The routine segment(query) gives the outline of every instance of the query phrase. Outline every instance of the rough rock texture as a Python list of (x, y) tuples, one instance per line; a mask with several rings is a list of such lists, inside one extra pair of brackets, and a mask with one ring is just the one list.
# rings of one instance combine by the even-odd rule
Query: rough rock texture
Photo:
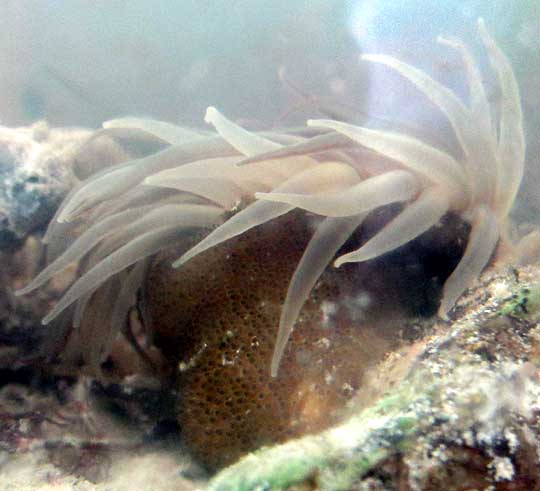
[[(58, 344), (58, 337), (41, 323), (41, 319), (57, 300), (73, 276), (74, 268), (55, 278), (44, 287), (29, 295), (15, 298), (13, 291), (27, 284), (43, 267), (46, 250), (41, 238), (61, 201), (76, 183), (104, 167), (156, 151), (164, 144), (138, 135), (135, 130), (126, 135), (121, 130), (109, 132), (115, 137), (101, 132), (75, 128), (51, 128), (44, 122), (38, 122), (32, 126), (12, 129), (0, 126), (0, 368), (26, 365), (44, 353), (50, 353), (53, 344)], [(86, 152), (78, 151), (84, 141)]]
[(305, 489), (338, 490), (352, 489), (365, 490), (531, 490), (540, 489), (539, 453), (540, 435), (540, 382), (538, 370), (540, 366), (540, 327), (537, 322), (540, 312), (540, 269), (527, 269), (485, 274), (482, 284), (458, 305), (455, 322), (434, 326), (434, 333), (404, 351), (391, 353), (374, 375), (373, 383), (380, 395), (372, 405), (358, 400), (360, 409), (353, 409), (351, 418), (333, 429), (251, 454), (216, 476), (210, 484), (211, 490), (264, 490)]
[[(57, 375), (38, 355), (48, 353), (50, 332), (40, 321), (72, 278), (73, 268), (32, 295), (16, 298), (12, 292), (26, 284), (43, 266), (44, 248), (41, 237), (61, 200), (88, 168), (97, 169), (145, 152), (139, 141), (134, 149), (120, 134), (121, 146), (106, 137), (95, 137), (91, 156), (74, 152), (92, 132), (78, 129), (51, 129), (41, 123), (29, 128), (0, 128), (0, 305), (0, 487), (1, 491), (74, 490), (80, 491), (146, 489), (150, 486), (155, 490), (192, 489), (201, 473), (183, 457), (175, 425), (167, 420), (167, 408), (173, 405), (173, 393), (137, 388), (137, 379), (123, 385), (100, 386), (81, 374)], [(191, 478), (182, 477), (189, 472)]]
[[(123, 398), (133, 408), (121, 418), (110, 407), (118, 406), (119, 394), (97, 392), (81, 381), (55, 379), (54, 384), (32, 384), (22, 379), (0, 390), (0, 449), (0, 475), (10, 490), (44, 489), (112, 490), (153, 488), (173, 491), (186, 489), (237, 490), (385, 490), (540, 490), (539, 458), (540, 438), (540, 325), (540, 267), (487, 272), (481, 284), (459, 303), (454, 322), (435, 325), (427, 337), (393, 352), (372, 372), (370, 390), (349, 406), (350, 416), (341, 424), (322, 433), (254, 452), (214, 477), (209, 483), (193, 479), (193, 468), (189, 467), (174, 434), (156, 440), (151, 419), (133, 415), (136, 407), (151, 396)], [(164, 407), (156, 401), (153, 407)]]
[(10, 252), (19, 247), (28, 236), (46, 227), (58, 205), (72, 184), (71, 173), (71, 161), (74, 150), (82, 139), (90, 133), (86, 130), (68, 129), (51, 129), (42, 121), (30, 127), (13, 129), (0, 126), (0, 253)]
[(20, 372), (17, 382), (13, 379), (0, 389), (0, 487), (3, 491), (58, 490), (93, 491), (106, 490), (111, 491), (149, 489), (159, 491), (188, 490), (200, 485), (195, 476), (185, 477), (190, 471), (189, 461), (184, 458), (175, 432), (163, 427), (159, 428), (139, 409), (138, 417), (133, 413), (128, 414), (127, 406), (120, 410), (121, 401), (128, 397), (133, 404), (136, 400), (140, 408), (146, 403), (162, 408), (166, 405), (152, 394), (132, 391), (129, 396), (100, 391), (88, 379), (82, 378), (75, 384), (73, 380), (57, 378), (41, 379), (34, 373), (32, 382)]
[(16, 300), (12, 292), (31, 278), (41, 266), (43, 247), (39, 239), (59, 204), (74, 182), (71, 168), (75, 149), (90, 131), (77, 129), (51, 129), (43, 121), (30, 127), (13, 129), (0, 126), (0, 349), (0, 368), (24, 364), (26, 358), (36, 353), (45, 336), (40, 320), (43, 314), (57, 297), (63, 282), (54, 282), (37, 294)]
[[(10, 143), (3, 146), (12, 163), (0, 168), (6, 177), (0, 184), (6, 198), (4, 229), (10, 233), (9, 248), (1, 250), (0, 294), (0, 488), (8, 490), (97, 490), (150, 489), (172, 491), (207, 488), (215, 490), (403, 490), (540, 490), (540, 324), (540, 268), (528, 266), (487, 271), (477, 286), (458, 303), (451, 322), (424, 321), (415, 332), (419, 334), (392, 345), (386, 357), (363, 376), (364, 386), (359, 396), (348, 403), (343, 421), (329, 430), (252, 453), (205, 483), (185, 453), (176, 428), (166, 421), (176, 394), (138, 388), (133, 379), (104, 389), (79, 373), (69, 377), (54, 375), (30, 362), (46, 333), (38, 321), (70, 278), (58, 279), (32, 297), (14, 300), (10, 292), (35, 275), (43, 249), (38, 236), (54, 210), (49, 209), (70, 186), (70, 144), (62, 147), (55, 164), (34, 148), (43, 146), (26, 130), (4, 130)], [(33, 182), (31, 168), (43, 162), (41, 178), (50, 180)], [(529, 240), (528, 261), (537, 257), (538, 240)], [(43, 209), (19, 206), (17, 200), (39, 204)]]

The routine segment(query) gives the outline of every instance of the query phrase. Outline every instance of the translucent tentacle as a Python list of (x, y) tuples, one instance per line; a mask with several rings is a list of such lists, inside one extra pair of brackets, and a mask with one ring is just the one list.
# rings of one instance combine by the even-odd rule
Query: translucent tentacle
[(84, 314), (89, 303), (91, 298), (95, 291), (94, 289), (82, 296), (78, 299), (75, 305), (75, 309), (73, 315), (73, 327), (80, 333), (80, 329), (82, 322), (84, 318)]
[(236, 124), (226, 118), (214, 107), (209, 107), (206, 112), (205, 121), (213, 125), (221, 136), (241, 153), (247, 156), (255, 155), (262, 152), (273, 151), (282, 145), (248, 131)]
[(267, 193), (256, 193), (256, 198), (269, 201), (283, 203), (325, 216), (334, 217), (340, 217), (356, 215), (390, 203), (406, 201), (416, 196), (420, 188), (418, 182), (414, 175), (406, 171), (397, 170), (388, 172), (365, 180), (346, 189), (336, 192), (312, 194), (295, 194), (275, 192)]
[(448, 199), (444, 191), (439, 188), (429, 188), (424, 191), (416, 201), (407, 207), (394, 219), (360, 248), (338, 258), (335, 263), (336, 268), (347, 262), (359, 262), (371, 259), (395, 249), (419, 236), (438, 222), (448, 209), (449, 205)]
[(205, 198), (217, 204), (227, 211), (236, 207), (242, 198), (244, 191), (236, 184), (223, 179), (205, 178), (183, 178), (167, 181), (161, 181), (160, 186), (171, 188), (181, 191), (186, 192)]
[(459, 52), (464, 63), (467, 71), (469, 90), (469, 103), (472, 114), (478, 126), (485, 135), (493, 136), (493, 128), (490, 107), (485, 92), (481, 73), (477, 66), (473, 57), (469, 50), (462, 41), (456, 38), (439, 36), (437, 40), (441, 44), (451, 47)]
[[(204, 239), (173, 263), (173, 267), (178, 267), (190, 259), (208, 249), (231, 238), (241, 234), (254, 227), (278, 217), (290, 211), (294, 206), (278, 203), (273, 203), (262, 201), (257, 201), (235, 215), (211, 233)], [(308, 192), (313, 190), (334, 189), (344, 188), (359, 181), (359, 176), (350, 166), (338, 163), (327, 163), (307, 170), (294, 176), (276, 189), (278, 191)]]
[[(266, 138), (261, 135), (250, 132), (229, 120), (213, 107), (209, 107), (206, 114), (205, 121), (214, 125), (219, 134), (235, 148), (240, 152), (248, 157), (278, 150), (283, 147), (281, 144)], [(263, 162), (257, 166), (253, 166), (243, 172), (248, 180), (252, 180), (256, 175), (262, 180), (268, 175), (279, 175), (284, 179), (289, 177), (296, 172), (303, 170), (307, 167), (312, 165), (316, 165), (318, 162), (307, 156), (300, 156), (293, 159), (278, 159), (271, 162)], [(242, 172), (239, 168), (236, 177), (239, 181), (243, 179)], [(261, 169), (262, 173), (256, 169)]]
[(177, 183), (182, 183), (184, 179), (206, 179), (215, 178), (230, 181), (245, 189), (257, 189), (276, 186), (295, 174), (317, 164), (313, 159), (291, 159), (287, 160), (256, 163), (246, 168), (240, 168), (235, 165), (237, 158), (219, 158), (221, 159), (202, 160), (174, 168), (165, 170), (148, 177), (144, 182), (148, 185), (172, 187)]
[(178, 230), (167, 227), (154, 230), (146, 233), (112, 253), (78, 279), (67, 291), (56, 305), (42, 321), (43, 324), (47, 324), (52, 320), (61, 312), (78, 299), (97, 288), (111, 277), (127, 267), (167, 246), (168, 241), (174, 239), (178, 234)]
[(92, 296), (92, 300), (84, 311), (84, 316), (81, 327), (79, 331), (81, 353), (85, 362), (94, 372), (98, 376), (101, 372), (101, 365), (110, 351), (113, 343), (119, 334), (119, 330), (110, 324), (111, 318), (112, 299), (119, 286), (116, 278), (109, 278)]
[(480, 206), (474, 213), (472, 221), (472, 226), (466, 249), (462, 258), (457, 266), (445, 283), (439, 313), (442, 318), (446, 318), (446, 314), (453, 306), (462, 293), (478, 278), (487, 264), (495, 249), (499, 238), (499, 228), (497, 219), (487, 206)]
[(423, 72), (390, 56), (380, 55), (363, 55), (363, 59), (383, 64), (395, 70), (412, 83), (430, 99), (443, 113), (448, 119), (465, 154), (465, 170), (469, 175), (472, 182), (472, 202), (484, 201), (491, 196), (495, 187), (495, 181), (491, 166), (486, 166), (484, 162), (495, 162), (496, 155), (492, 155), (492, 150), (484, 138), (478, 139), (477, 124), (470, 111), (451, 90), (439, 83)]
[[(222, 210), (217, 207), (210, 207), (198, 205), (193, 205), (195, 208), (194, 214), (190, 214), (182, 207), (177, 210), (173, 207), (163, 207), (152, 211), (118, 232), (104, 240), (88, 257), (87, 270), (97, 264), (118, 249), (131, 241), (135, 240), (143, 234), (150, 231), (165, 227), (173, 229), (177, 227), (180, 235), (185, 227), (206, 228), (222, 222)], [(171, 248), (175, 244), (170, 244)]]
[[(285, 178), (280, 172), (280, 166), (271, 166), (267, 163), (254, 165), (248, 169), (240, 169), (235, 164), (238, 158), (219, 158), (221, 159), (202, 160), (159, 172), (147, 178), (144, 183), (151, 186), (170, 187), (181, 189), (187, 179), (217, 179), (229, 181), (246, 190), (278, 186)], [(293, 174), (305, 169), (305, 165), (294, 162), (287, 170)]]
[(49, 244), (52, 236), (58, 233), (57, 226), (58, 222), (58, 218), (63, 214), (66, 207), (72, 201), (74, 197), (78, 192), (84, 185), (84, 183), (79, 183), (69, 192), (60, 205), (53, 216), (50, 222), (44, 235), (42, 240), (44, 244)]
[(167, 142), (173, 145), (180, 145), (193, 140), (204, 138), (204, 135), (197, 131), (184, 128), (178, 126), (167, 122), (157, 120), (131, 117), (124, 117), (111, 120), (104, 122), (102, 126), (106, 129), (113, 128), (130, 128), (142, 130)]
[(271, 364), (271, 373), (273, 377), (277, 376), (280, 362), (294, 325), (303, 306), (316, 282), (338, 250), (365, 218), (365, 214), (344, 218), (327, 218), (320, 224), (308, 245), (295, 271), (288, 289), (286, 299), (282, 309), (278, 333)]
[[(73, 157), (72, 170), (75, 177), (80, 181), (85, 181), (100, 172), (142, 156), (136, 151), (144, 149), (145, 155), (149, 155), (165, 148), (169, 144), (161, 139), (140, 130), (125, 128), (116, 128), (112, 129), (103, 129), (94, 131), (79, 147)], [(105, 153), (108, 158), (103, 158)], [(131, 154), (135, 150), (135, 155)]]
[(215, 207), (193, 205), (192, 213), (187, 213), (185, 205), (171, 205), (152, 211), (125, 229), (113, 239), (112, 243), (103, 244), (94, 260), (96, 264), (83, 274), (68, 290), (49, 314), (42, 320), (45, 325), (72, 303), (84, 295), (94, 290), (110, 277), (138, 261), (166, 247), (182, 233), (183, 228), (208, 226), (218, 220), (222, 210)]
[(92, 227), (77, 238), (65, 252), (43, 270), (26, 286), (15, 292), (16, 295), (24, 295), (36, 289), (48, 281), (54, 276), (79, 259), (89, 251), (105, 237), (128, 225), (147, 211), (149, 207), (143, 207), (128, 210), (107, 218)]
[(496, 201), (500, 216), (506, 216), (514, 201), (523, 177), (525, 154), (525, 141), (523, 125), (523, 117), (518, 85), (511, 66), (507, 59), (489, 34), (482, 19), (478, 23), (479, 31), (492, 65), (497, 74), (501, 91), (501, 98), (498, 156), (501, 166), (501, 175), (498, 181), (498, 197)]
[(188, 196), (188, 194), (178, 193), (170, 189), (153, 187), (147, 186), (143, 184), (139, 184), (130, 190), (122, 194), (116, 199), (102, 203), (95, 207), (85, 220), (86, 223), (91, 226), (101, 220), (131, 208), (152, 205), (157, 205), (177, 203), (177, 204), (190, 202), (191, 197), (193, 205), (198, 198)]
[(172, 263), (172, 267), (177, 268), (194, 257), (211, 248), (217, 245), (243, 233), (250, 229), (259, 225), (265, 223), (289, 212), (293, 207), (287, 205), (262, 202), (255, 202), (240, 212), (236, 214), (212, 232), (195, 246), (193, 247)]
[(147, 261), (141, 261), (134, 265), (131, 271), (126, 276), (122, 283), (120, 291), (115, 301), (110, 320), (112, 328), (122, 330), (126, 322), (126, 318), (130, 308), (134, 305), (137, 292), (141, 286), (144, 277), (148, 268)]
[(112, 199), (134, 187), (150, 175), (163, 170), (198, 160), (230, 156), (237, 153), (228, 144), (218, 137), (213, 137), (190, 142), (180, 146), (171, 146), (155, 154), (107, 169), (96, 174), (82, 184), (64, 201), (56, 218), (59, 222), (72, 220), (88, 209), (103, 201)]
[(50, 231), (49, 237), (46, 246), (46, 262), (49, 264), (62, 254), (72, 243), (77, 235), (78, 230), (81, 225), (80, 221), (65, 223), (56, 223), (54, 227), (49, 229)]
[(438, 184), (448, 185), (449, 183), (455, 187), (463, 189), (467, 186), (467, 179), (459, 163), (451, 156), (414, 138), (402, 134), (370, 129), (330, 120), (310, 120), (306, 123), (310, 126), (331, 128), (362, 145), (402, 164), (412, 170), (419, 173)]
[(349, 139), (335, 133), (329, 133), (319, 135), (299, 143), (282, 147), (276, 150), (261, 153), (241, 160), (237, 165), (242, 166), (259, 162), (307, 155), (345, 147), (349, 145)]

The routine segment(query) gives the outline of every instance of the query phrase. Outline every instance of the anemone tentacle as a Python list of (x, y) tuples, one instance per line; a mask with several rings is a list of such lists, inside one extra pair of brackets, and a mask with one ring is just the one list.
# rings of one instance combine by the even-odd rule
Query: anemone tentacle
[(438, 188), (428, 188), (411, 204), (407, 207), (383, 229), (360, 248), (336, 259), (335, 264), (338, 267), (348, 262), (360, 262), (372, 259), (401, 246), (417, 237), (437, 223), (449, 209), (449, 202), (447, 196)]
[[(444, 215), (450, 212), (472, 227), (463, 256), (443, 286), (439, 315), (445, 317), (462, 293), (473, 284), (487, 265), (507, 227), (508, 215), (523, 177), (525, 142), (519, 89), (511, 65), (479, 19), (478, 32), (500, 89), (500, 108), (487, 98), (482, 74), (470, 49), (459, 38), (439, 37), (438, 42), (458, 52), (468, 81), (469, 101), (463, 101), (453, 91), (423, 71), (385, 54), (364, 55), (362, 59), (391, 68), (420, 91), (448, 120), (461, 150), (457, 156), (440, 144), (434, 146), (403, 132), (384, 131), (326, 119), (309, 121), (306, 129), (254, 133), (229, 120), (214, 107), (209, 107), (204, 120), (216, 130), (192, 130), (157, 121), (126, 117), (106, 122), (99, 135), (125, 130), (130, 135), (141, 133), (164, 150), (114, 166), (105, 166), (70, 192), (53, 219), (44, 240), (50, 244), (51, 264), (18, 294), (34, 290), (76, 260), (86, 260), (80, 275), (44, 320), (45, 324), (74, 303), (75, 323), (83, 327), (88, 302), (106, 306), (114, 324), (120, 324), (138, 284), (145, 281), (147, 258), (198, 228), (215, 228), (196, 244), (185, 245), (173, 265), (179, 267), (197, 255), (295, 209), (320, 216), (313, 220), (318, 225), (291, 279), (282, 311), (271, 367), (272, 376), (276, 376), (287, 343), (297, 319), (316, 282), (328, 264), (368, 261), (406, 244), (436, 225)], [(335, 258), (340, 248), (362, 223), (367, 213), (394, 202), (402, 202), (402, 211), (359, 248)], [(120, 328), (110, 323), (81, 334), (81, 339), (94, 333), (104, 338), (93, 343), (86, 358), (96, 365)], [(120, 278), (126, 282), (115, 303), (101, 293)], [(70, 244), (69, 236), (81, 225), (82, 234)]]
[[(232, 217), (222, 225), (213, 231), (204, 239), (173, 263), (173, 267), (178, 267), (202, 252), (244, 232), (278, 217), (294, 209), (293, 205), (260, 201), (256, 201)], [(317, 189), (321, 191), (331, 191), (337, 189), (343, 189), (352, 184), (356, 183), (360, 179), (357, 173), (351, 167), (338, 163), (326, 163), (299, 173), (276, 188), (276, 192), (289, 191), (299, 193)]]
[(277, 376), (281, 359), (295, 323), (305, 302), (308, 298), (314, 285), (339, 249), (364, 220), (366, 213), (354, 216), (335, 218), (331, 217), (327, 218), (318, 226), (316, 231), (309, 243), (293, 275), (282, 310), (275, 346), (271, 362), (271, 376)]
[(443, 289), (443, 295), (439, 309), (439, 315), (444, 318), (460, 296), (479, 276), (487, 264), (496, 247), (500, 232), (499, 228), (499, 224), (494, 214), (485, 206), (480, 206), (475, 211), (472, 220), (472, 225), (468, 243), (463, 256), (459, 263), (446, 282)]

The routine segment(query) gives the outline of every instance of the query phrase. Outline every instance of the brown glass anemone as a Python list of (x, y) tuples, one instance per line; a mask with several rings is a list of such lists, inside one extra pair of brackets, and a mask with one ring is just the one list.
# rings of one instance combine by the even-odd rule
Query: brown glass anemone
[[(364, 55), (365, 60), (391, 67), (420, 90), (447, 118), (461, 147), (459, 157), (403, 133), (376, 130), (329, 120), (309, 120), (307, 130), (250, 133), (210, 106), (205, 119), (217, 132), (190, 130), (157, 121), (128, 118), (106, 122), (104, 132), (142, 135), (164, 147), (161, 151), (100, 170), (79, 184), (61, 205), (45, 237), (52, 257), (48, 265), (20, 294), (36, 289), (69, 265), (82, 260), (80, 274), (44, 320), (45, 324), (59, 318), (64, 325), (79, 327), (92, 303), (95, 320), (86, 323), (81, 357), (98, 371), (122, 328), (136, 293), (144, 290), (149, 324), (167, 357), (180, 365), (179, 378), (185, 400), (197, 393), (197, 402), (184, 412), (195, 411), (183, 421), (215, 437), (219, 431), (231, 439), (226, 414), (228, 400), (251, 399), (249, 412), (287, 415), (272, 426), (279, 438), (298, 433), (282, 426), (294, 422), (299, 396), (285, 401), (279, 372), (290, 375), (288, 393), (297, 394), (306, 379), (317, 388), (324, 382), (324, 371), (299, 379), (297, 372), (310, 373), (310, 366), (302, 368), (302, 351), (286, 350), (292, 335), (294, 349), (320, 341), (321, 302), (335, 302), (335, 279), (342, 268), (343, 282), (363, 281), (353, 276), (367, 270), (350, 268), (349, 264), (369, 263), (418, 239), (451, 214), (468, 227), (462, 254), (443, 284), (439, 315), (445, 317), (462, 293), (476, 280), (492, 256), (500, 238), (507, 240), (507, 219), (523, 175), (525, 147), (519, 90), (511, 67), (480, 21), (478, 31), (500, 86), (500, 107), (495, 111), (486, 95), (480, 72), (468, 48), (459, 39), (438, 39), (460, 53), (469, 83), (469, 99), (467, 103), (425, 73), (386, 55)], [(389, 206), (397, 206), (391, 218), (364, 240), (352, 240), (374, 213)], [(362, 349), (355, 337), (363, 330), (347, 317), (344, 337), (332, 345)], [(193, 376), (189, 368), (208, 356), (204, 376)], [(205, 413), (204, 398), (226, 411), (220, 416)], [(224, 343), (220, 373), (219, 354), (205, 355), (208, 345)], [(317, 287), (333, 285), (315, 304)], [(341, 386), (359, 384), (357, 379), (344, 375)], [(258, 424), (240, 415), (239, 428)], [(240, 336), (243, 314), (252, 320)], [(212, 387), (211, 395), (198, 393), (205, 385)], [(320, 398), (322, 410), (333, 392)], [(242, 440), (239, 445), (244, 450), (254, 447)], [(326, 350), (321, 348), (313, 357), (320, 359)], [(236, 364), (234, 352), (246, 358)], [(210, 306), (204, 302), (207, 297), (216, 299)], [(257, 324), (263, 332), (249, 331)], [(250, 287), (250, 274), (257, 281)], [(343, 267), (333, 271), (329, 264)], [(361, 362), (351, 365), (360, 370)], [(172, 312), (179, 320), (169, 319)]]

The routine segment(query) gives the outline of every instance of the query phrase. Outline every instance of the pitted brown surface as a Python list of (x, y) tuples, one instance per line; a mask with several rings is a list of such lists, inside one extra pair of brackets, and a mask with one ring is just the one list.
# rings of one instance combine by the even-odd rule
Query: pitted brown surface
[[(335, 303), (351, 290), (353, 267), (330, 269), (324, 274), (304, 308), (288, 346), (277, 378), (270, 378), (270, 363), (279, 323), (279, 318), (289, 282), (311, 236), (309, 225), (300, 213), (292, 213), (265, 225), (254, 229), (198, 256), (176, 271), (169, 266), (175, 254), (159, 258), (147, 280), (146, 305), (156, 333), (156, 344), (179, 369), (180, 400), (178, 406), (178, 418), (188, 447), (207, 467), (216, 468), (232, 462), (246, 452), (267, 444), (319, 429), (333, 423), (360, 383), (365, 367), (381, 358), (389, 345), (373, 328), (349, 321), (346, 309)], [(324, 302), (336, 306), (331, 319), (325, 319)]]

